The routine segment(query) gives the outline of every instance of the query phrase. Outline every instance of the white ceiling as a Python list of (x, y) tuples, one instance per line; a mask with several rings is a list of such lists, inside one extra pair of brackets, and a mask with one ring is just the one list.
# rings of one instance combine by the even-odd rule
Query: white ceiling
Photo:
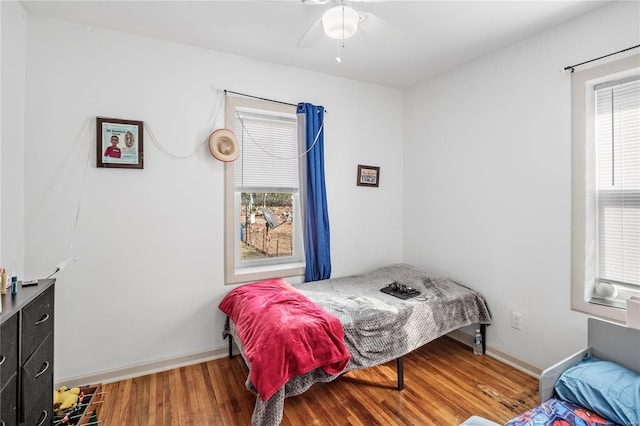
[[(612, 0), (486, 1), (360, 1), (351, 3), (355, 9), (374, 14), (374, 18), (363, 22), (355, 36), (346, 40), (340, 54), (342, 62), (337, 64), (338, 41), (322, 36), (314, 46), (307, 48), (296, 47), (297, 42), (330, 5), (305, 5), (300, 0), (254, 1), (37, 1), (21, 1), (30, 14), (47, 15), (96, 27), (116, 30), (243, 56), (397, 88), (406, 88), (429, 77), (457, 66), (606, 4)], [(375, 16), (398, 30), (396, 37), (388, 37), (387, 32), (374, 30)]]

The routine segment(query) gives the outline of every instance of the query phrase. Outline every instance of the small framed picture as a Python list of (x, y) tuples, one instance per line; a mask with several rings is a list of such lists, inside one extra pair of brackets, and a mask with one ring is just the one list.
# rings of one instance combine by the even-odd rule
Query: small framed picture
[(96, 135), (97, 137), (97, 167), (112, 168), (126, 168), (143, 169), (143, 161), (144, 157), (143, 146), (143, 122), (139, 121), (116, 119), (111, 118), (97, 117)]
[(377, 187), (379, 186), (380, 172), (380, 167), (374, 166), (358, 165), (357, 180), (357, 186), (368, 186)]

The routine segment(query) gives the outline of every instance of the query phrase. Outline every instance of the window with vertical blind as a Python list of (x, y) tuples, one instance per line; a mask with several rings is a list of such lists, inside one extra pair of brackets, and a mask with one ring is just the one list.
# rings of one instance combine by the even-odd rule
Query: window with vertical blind
[(225, 165), (225, 222), (225, 270), (227, 283), (244, 282), (283, 276), (300, 275), (304, 273), (304, 259), (301, 220), (301, 192), (298, 151), (298, 120), (295, 107), (266, 101), (228, 96), (226, 100), (226, 113), (225, 126), (235, 131), (240, 148), (239, 159)]
[(626, 299), (640, 294), (640, 54), (575, 73), (573, 77), (573, 230), (572, 308), (621, 322), (625, 320)]

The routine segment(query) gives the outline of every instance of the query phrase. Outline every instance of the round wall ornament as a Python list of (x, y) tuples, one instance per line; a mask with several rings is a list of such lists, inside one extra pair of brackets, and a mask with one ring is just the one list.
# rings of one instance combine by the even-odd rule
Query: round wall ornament
[(239, 155), (239, 145), (235, 134), (232, 130), (226, 129), (218, 129), (211, 134), (209, 138), (209, 148), (212, 155), (217, 159), (224, 162), (230, 162), (236, 160)]

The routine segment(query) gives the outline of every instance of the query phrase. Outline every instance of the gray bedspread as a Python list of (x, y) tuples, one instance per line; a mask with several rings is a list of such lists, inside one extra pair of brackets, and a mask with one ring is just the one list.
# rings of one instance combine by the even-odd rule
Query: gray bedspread
[[(480, 293), (444, 277), (436, 276), (407, 264), (394, 264), (365, 274), (293, 285), (301, 292), (328, 312), (339, 318), (344, 328), (345, 343), (351, 355), (351, 359), (345, 371), (368, 368), (396, 359), (449, 332), (471, 324), (491, 324), (491, 314), (486, 302)], [(285, 398), (303, 393), (316, 382), (328, 382), (340, 376), (326, 374), (322, 369), (318, 369), (290, 380), (267, 401), (257, 398), (252, 420), (252, 426), (277, 426), (282, 420)], [(400, 299), (384, 293), (379, 290), (392, 282), (408, 285), (421, 292), (428, 300)], [(231, 334), (238, 345), (245, 362), (244, 351), (231, 321), (226, 321), (223, 336)], [(246, 387), (257, 393), (247, 376)]]

